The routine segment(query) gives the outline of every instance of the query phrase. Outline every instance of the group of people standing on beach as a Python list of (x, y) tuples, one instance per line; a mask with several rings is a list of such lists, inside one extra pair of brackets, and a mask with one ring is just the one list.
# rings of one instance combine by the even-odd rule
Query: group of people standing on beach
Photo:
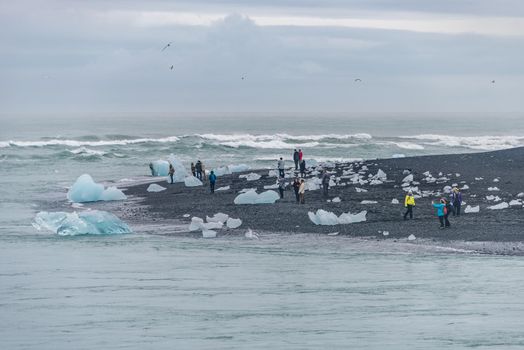
[[(443, 197), (438, 201), (432, 201), (432, 205), (436, 210), (437, 216), (439, 220), (440, 225), (440, 229), (448, 228), (452, 226), (449, 220), (449, 215), (451, 214), (454, 216), (460, 216), (462, 203), (462, 193), (458, 187), (454, 187), (451, 192), (450, 198), (448, 199)], [(413, 209), (415, 206), (415, 199), (412, 191), (409, 191), (405, 198), (404, 205), (406, 209), (404, 216), (404, 220), (407, 220), (408, 214), (410, 219), (413, 219)]]

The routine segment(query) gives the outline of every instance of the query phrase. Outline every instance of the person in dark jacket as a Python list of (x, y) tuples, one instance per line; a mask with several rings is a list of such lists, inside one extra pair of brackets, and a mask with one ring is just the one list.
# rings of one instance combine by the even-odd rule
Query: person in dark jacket
[(192, 161), (191, 166), (191, 172), (194, 177), (196, 177), (196, 170), (195, 165)]
[(211, 194), (214, 194), (215, 189), (215, 185), (217, 177), (216, 176), (213, 170), (210, 173), (209, 177), (210, 187)]
[(299, 203), (300, 199), (299, 192), (300, 186), (300, 182), (298, 178), (295, 178), (293, 183), (293, 187), (296, 199), (296, 202)]
[(174, 177), (173, 179), (175, 171), (175, 170), (172, 164), (169, 164), (169, 171), (168, 173), (170, 177), (171, 182), (169, 183), (173, 184), (174, 182)]
[(451, 201), (452, 209), (453, 216), (460, 216), (462, 200), (462, 193), (461, 193), (459, 188), (455, 187), (451, 195)]
[(299, 166), (299, 152), (295, 149), (293, 154), (293, 158), (295, 165), (295, 170), (298, 170)]
[(452, 213), (453, 209), (452, 205), (451, 204), (448, 200), (444, 199), (443, 199), (445, 207), (444, 215), (445, 227), (448, 228), (451, 226), (448, 217), (449, 219), (449, 215)]
[(306, 165), (305, 160), (302, 160), (300, 163), (300, 175), (303, 179), (306, 175)]
[(202, 164), (200, 160), (198, 160), (195, 166), (196, 173), (196, 177), (200, 180), (202, 180)]
[(321, 180), (323, 189), (323, 196), (326, 197), (328, 196), (328, 191), (329, 187), (330, 177), (327, 172), (328, 171), (324, 170)]
[(286, 186), (285, 179), (284, 177), (279, 177), (278, 182), (278, 189), (280, 194), (280, 198), (283, 199), (284, 197), (284, 191)]

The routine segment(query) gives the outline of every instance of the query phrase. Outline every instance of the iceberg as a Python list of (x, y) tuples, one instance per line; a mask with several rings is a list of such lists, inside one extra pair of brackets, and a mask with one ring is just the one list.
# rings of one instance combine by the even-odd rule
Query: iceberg
[(343, 213), (338, 217), (335, 213), (319, 209), (316, 213), (308, 212), (308, 217), (314, 224), (319, 225), (328, 225), (347, 224), (359, 222), (366, 221), (366, 217), (367, 211), (363, 211), (359, 213), (355, 214), (347, 213)]
[(204, 225), (204, 221), (202, 218), (196, 217), (192, 217), (191, 222), (189, 226), (189, 231), (197, 231), (203, 229)]
[(488, 209), (493, 210), (498, 210), (505, 209), (509, 207), (509, 204), (506, 202), (501, 202), (501, 203), (488, 207)]
[(410, 174), (406, 176), (402, 181), (404, 183), (409, 183), (413, 181), (414, 179), (413, 174)]
[(193, 187), (202, 186), (203, 184), (199, 179), (193, 176), (189, 176), (184, 179), (184, 183), (186, 187)]
[(147, 192), (160, 192), (166, 190), (166, 188), (161, 186), (157, 184), (150, 184), (147, 189)]
[(229, 228), (234, 229), (240, 227), (242, 224), (242, 220), (240, 219), (228, 218), (226, 222), (226, 226)]
[(478, 206), (473, 207), (469, 205), (467, 205), (464, 212), (467, 213), (479, 213), (480, 211), (480, 206), (476, 205)]
[(182, 163), (175, 155), (171, 154), (168, 158), (170, 164), (174, 167), (175, 171), (174, 176), (173, 175), (174, 182), (184, 182), (186, 177), (190, 176), (191, 175), (186, 169)]
[(33, 225), (36, 229), (40, 230), (45, 229), (62, 236), (68, 236), (92, 234), (97, 235), (128, 234), (132, 232), (128, 225), (112, 214), (104, 211), (92, 210), (86, 211), (69, 213), (63, 212), (39, 212), (35, 217)]
[(67, 198), (72, 202), (80, 203), (100, 201), (123, 200), (127, 198), (123, 192), (115, 187), (104, 188), (102, 184), (95, 183), (91, 176), (87, 174), (79, 176), (67, 194)]
[(272, 204), (276, 202), (280, 197), (276, 192), (271, 190), (263, 192), (259, 194), (254, 190), (250, 190), (246, 192), (239, 194), (234, 200), (234, 204)]
[(509, 202), (509, 206), (522, 206), (523, 204), (522, 200), (520, 199), (514, 199)]
[(150, 167), (152, 175), (153, 176), (168, 176), (169, 168), (169, 162), (164, 160), (157, 160), (150, 163)]

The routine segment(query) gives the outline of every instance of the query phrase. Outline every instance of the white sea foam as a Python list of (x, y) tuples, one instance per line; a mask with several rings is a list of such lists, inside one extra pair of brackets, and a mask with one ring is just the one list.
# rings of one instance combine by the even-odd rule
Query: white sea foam
[(479, 150), (497, 150), (510, 148), (524, 146), (524, 136), (455, 136), (432, 134), (420, 134), (422, 135), (406, 136), (400, 136), (401, 138), (410, 139), (421, 140), (423, 144), (436, 146), (457, 147), (462, 147)]
[(126, 139), (109, 140), (91, 141), (86, 141), (63, 139), (54, 139), (43, 141), (0, 141), (0, 148), (11, 147), (41, 147), (62, 145), (64, 146), (75, 147), (90, 146), (94, 147), (99, 146), (125, 145), (129, 144), (150, 143), (170, 143), (179, 141), (179, 137), (174, 136), (159, 138), (148, 138)]

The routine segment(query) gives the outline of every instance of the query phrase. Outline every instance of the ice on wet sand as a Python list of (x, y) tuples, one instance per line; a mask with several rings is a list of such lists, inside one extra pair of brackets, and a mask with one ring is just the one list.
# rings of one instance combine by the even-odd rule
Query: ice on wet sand
[(157, 184), (150, 184), (147, 189), (147, 192), (160, 192), (166, 190), (166, 188), (161, 186)]
[(226, 226), (229, 228), (234, 229), (240, 227), (242, 224), (242, 220), (240, 219), (228, 218), (226, 222)]
[(478, 206), (473, 206), (467, 205), (464, 212), (467, 213), (479, 213), (480, 211), (480, 206), (476, 205)]
[(318, 209), (316, 213), (312, 212), (308, 212), (308, 217), (314, 224), (319, 225), (329, 225), (346, 224), (355, 223), (359, 222), (366, 221), (366, 217), (367, 211), (363, 211), (359, 213), (355, 214), (347, 213), (343, 213), (339, 216), (338, 216), (332, 212), (326, 211), (322, 209)]
[(234, 204), (272, 204), (276, 202), (280, 197), (276, 192), (271, 190), (260, 193), (260, 194), (255, 191), (257, 190), (250, 190), (246, 192), (239, 194), (234, 200)]
[(184, 179), (184, 183), (186, 187), (194, 187), (201, 186), (204, 184), (199, 179), (193, 176), (189, 176)]

